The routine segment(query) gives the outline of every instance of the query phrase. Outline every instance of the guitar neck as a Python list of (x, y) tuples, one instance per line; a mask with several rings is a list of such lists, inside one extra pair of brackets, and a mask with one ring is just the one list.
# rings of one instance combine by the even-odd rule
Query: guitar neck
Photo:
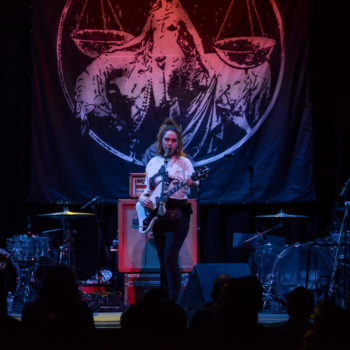
[(167, 192), (166, 192), (165, 196), (165, 200), (167, 200), (170, 196), (171, 195), (176, 192), (181, 188), (186, 185), (186, 181), (184, 181), (178, 184), (170, 190)]
[[(166, 201), (170, 196), (171, 195), (177, 191), (181, 188), (186, 185), (186, 180), (178, 184), (174, 187), (164, 194), (164, 201)], [(199, 173), (201, 172), (196, 172), (190, 177), (194, 182), (204, 176), (203, 175), (203, 174)]]

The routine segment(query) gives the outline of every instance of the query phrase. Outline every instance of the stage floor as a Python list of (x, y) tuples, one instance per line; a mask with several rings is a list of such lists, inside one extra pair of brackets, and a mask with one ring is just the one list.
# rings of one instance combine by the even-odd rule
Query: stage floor
[[(95, 327), (99, 329), (114, 328), (120, 328), (120, 319), (122, 312), (96, 312), (93, 314), (95, 323)], [(285, 313), (269, 313), (263, 312), (258, 314), (258, 322), (261, 324), (270, 325), (280, 323), (288, 320), (288, 315)], [(15, 314), (10, 315), (20, 320), (22, 315)]]

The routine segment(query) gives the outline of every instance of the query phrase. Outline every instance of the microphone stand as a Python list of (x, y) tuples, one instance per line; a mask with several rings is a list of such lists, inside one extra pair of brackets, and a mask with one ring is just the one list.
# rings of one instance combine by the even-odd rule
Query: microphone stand
[[(347, 200), (348, 198), (347, 194), (350, 181), (350, 176), (345, 183), (343, 187), (339, 196), (344, 200), (344, 210), (345, 208), (343, 219), (342, 221), (338, 239), (334, 261), (331, 277), (328, 292), (328, 297), (334, 299), (336, 294), (335, 290), (337, 286), (340, 271), (338, 267), (339, 262), (339, 258), (342, 245), (344, 249), (344, 258), (346, 258), (347, 248), (347, 236), (343, 237), (344, 235), (345, 228), (350, 207), (350, 201)], [(347, 262), (345, 259), (344, 264), (344, 275), (345, 279), (347, 274), (346, 268), (347, 270)], [(344, 288), (346, 293), (347, 286)], [(345, 294), (343, 302), (345, 303)], [(344, 242), (344, 244), (341, 243)]]
[[(341, 249), (345, 227), (350, 207), (350, 201), (345, 201), (345, 210), (339, 234), (335, 257), (329, 286), (328, 295), (331, 299), (335, 297), (335, 289), (337, 285), (339, 273), (338, 267), (339, 261), (339, 257)], [(345, 247), (344, 245), (344, 249), (346, 249)]]
[[(166, 150), (164, 157), (164, 165), (163, 169), (161, 173), (162, 177), (161, 186), (161, 195), (157, 215), (158, 218), (162, 218), (165, 214), (164, 211), (164, 207), (165, 203), (164, 200), (164, 196), (165, 182), (168, 182), (167, 170), (168, 164), (168, 156), (169, 150)], [(160, 249), (159, 253), (160, 267), (160, 289), (165, 290), (166, 283), (165, 281), (166, 275), (165, 277), (164, 255), (164, 238), (161, 234), (160, 238)], [(158, 224), (162, 225), (161, 220)]]
[(102, 296), (101, 283), (102, 279), (101, 268), (102, 268), (101, 264), (102, 248), (107, 246), (103, 243), (102, 232), (101, 223), (104, 204), (103, 200), (101, 198), (102, 208), (102, 212), (99, 216), (96, 208), (95, 201), (92, 202), (91, 207), (96, 217), (97, 227), (97, 292), (98, 290), (97, 296), (96, 309), (99, 310), (99, 309), (103, 303)]
[(102, 217), (98, 216), (95, 204), (91, 205), (92, 210), (96, 216), (97, 228), (97, 291), (98, 289), (97, 298), (97, 308), (101, 307), (102, 302), (101, 293), (101, 256), (102, 242), (101, 244), (102, 237), (101, 222), (101, 218)]
[(200, 205), (201, 183), (201, 179), (199, 179), (198, 182), (198, 186), (197, 191), (198, 189), (197, 198), (197, 237), (201, 237), (201, 233), (200, 235), (201, 229), (201, 221), (200, 212), (201, 214)]
[(168, 155), (167, 157), (168, 152), (167, 151), (164, 157), (164, 167), (162, 171), (161, 192), (160, 202), (159, 204), (157, 216), (160, 217), (164, 216), (164, 204), (165, 206), (164, 200), (164, 196), (165, 182), (168, 182), (167, 170), (168, 164)]

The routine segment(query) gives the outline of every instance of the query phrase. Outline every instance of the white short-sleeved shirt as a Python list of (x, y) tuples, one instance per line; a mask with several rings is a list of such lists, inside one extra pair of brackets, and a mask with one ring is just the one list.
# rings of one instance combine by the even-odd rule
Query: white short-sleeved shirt
[[(167, 166), (167, 172), (169, 183), (168, 187), (164, 189), (166, 192), (170, 190), (179, 183), (184, 181), (188, 178), (194, 173), (194, 169), (191, 162), (188, 158), (181, 156), (174, 156), (169, 159)], [(162, 166), (164, 166), (164, 157), (160, 156), (156, 156), (149, 161), (146, 167), (146, 184), (147, 186), (143, 194), (148, 194), (162, 181), (162, 177), (159, 174)], [(171, 195), (170, 198), (177, 199), (187, 199), (187, 184), (180, 189)]]

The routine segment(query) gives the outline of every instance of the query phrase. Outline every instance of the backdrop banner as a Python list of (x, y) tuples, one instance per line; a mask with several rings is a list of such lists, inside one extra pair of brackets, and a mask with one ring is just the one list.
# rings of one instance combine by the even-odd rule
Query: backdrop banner
[(151, 0), (34, 0), (32, 6), (33, 95), (30, 201), (46, 203), (60, 202), (82, 203), (97, 196), (107, 202), (115, 203), (120, 198), (129, 198), (129, 173), (142, 173), (148, 160), (155, 155), (155, 140), (160, 124), (169, 116), (182, 127), (185, 152), (196, 168), (205, 165), (211, 169), (209, 177), (202, 181), (200, 203), (213, 204), (305, 202), (314, 201), (312, 132), (308, 77), (309, 41), (309, 5), (307, 1), (299, 0)]

